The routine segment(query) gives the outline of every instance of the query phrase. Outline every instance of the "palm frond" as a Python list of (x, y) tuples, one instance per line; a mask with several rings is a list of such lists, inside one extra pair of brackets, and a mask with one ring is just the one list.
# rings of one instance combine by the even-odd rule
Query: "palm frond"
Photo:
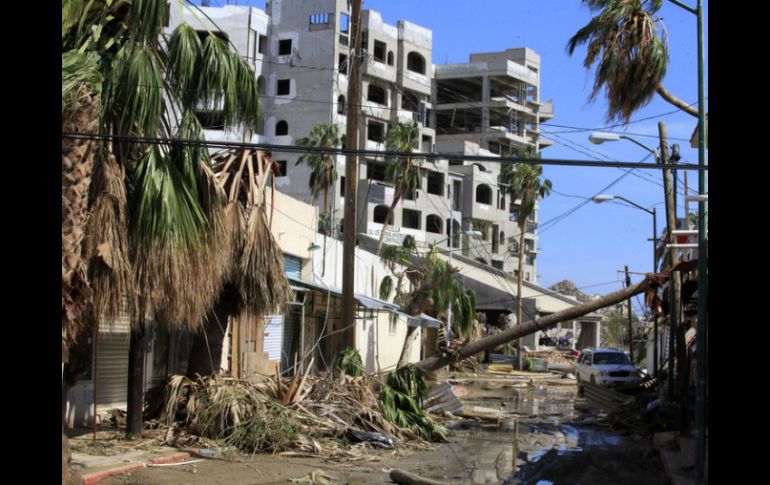
[(131, 12), (130, 33), (135, 42), (146, 44), (153, 46), (158, 44), (159, 37), (168, 19), (169, 13), (169, 5), (167, 0), (131, 0)]
[(134, 46), (123, 46), (112, 64), (112, 77), (104, 107), (106, 114), (115, 122), (118, 133), (155, 136), (160, 126), (164, 111), (163, 89), (164, 83), (163, 66), (155, 51), (144, 45)]

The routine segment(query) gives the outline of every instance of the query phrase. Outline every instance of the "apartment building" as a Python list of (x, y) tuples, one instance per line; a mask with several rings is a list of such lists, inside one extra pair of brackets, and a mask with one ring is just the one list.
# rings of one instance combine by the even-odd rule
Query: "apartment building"
[[(383, 151), (388, 130), (398, 122), (416, 123), (420, 133), (417, 154), (433, 152), (457, 154), (454, 159), (423, 161), (420, 186), (399, 202), (384, 240), (398, 244), (408, 234), (424, 245), (436, 244), (445, 249), (460, 248), (465, 256), (511, 274), (517, 270), (518, 227), (510, 215), (515, 206), (498, 183), (500, 163), (464, 161), (463, 155), (508, 155), (528, 146), (538, 151), (551, 143), (539, 137), (539, 123), (553, 117), (553, 103), (540, 101), (540, 57), (529, 48), (471, 55), (468, 63), (437, 65), (432, 64), (432, 31), (404, 20), (389, 26), (375, 10), (362, 11), (362, 81), (358, 148)], [(264, 127), (248, 141), (241, 134), (216, 131), (215, 115), (209, 112), (206, 137), (215, 140), (236, 140), (290, 145), (308, 134), (317, 123), (333, 122), (344, 134), (349, 103), (347, 97), (350, 56), (350, 6), (346, 0), (270, 0), (264, 10), (242, 6), (201, 7), (205, 15), (184, 15), (173, 5), (170, 29), (183, 20), (227, 38), (253, 63), (263, 97)], [(379, 238), (395, 190), (385, 179), (386, 160), (381, 157), (359, 159), (356, 232)], [(310, 171), (305, 165), (296, 165), (298, 154), (274, 152), (272, 157), (279, 162), (282, 175), (275, 180), (276, 189), (308, 204), (313, 201), (308, 186)], [(349, 226), (342, 219), (344, 199), (344, 157), (336, 157), (337, 179), (330, 201), (339, 230)], [(527, 223), (524, 279), (536, 283), (537, 232), (535, 222)], [(462, 233), (471, 230), (483, 233), (477, 242)]]

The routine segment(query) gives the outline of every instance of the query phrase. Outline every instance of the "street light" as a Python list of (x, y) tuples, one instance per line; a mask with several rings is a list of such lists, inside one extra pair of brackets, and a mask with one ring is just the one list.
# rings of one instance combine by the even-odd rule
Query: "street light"
[[(600, 203), (617, 199), (623, 200), (631, 205), (652, 215), (653, 219), (653, 236), (652, 240), (653, 244), (653, 273), (656, 273), (657, 263), (656, 253), (657, 241), (657, 234), (656, 211), (655, 207), (651, 210), (643, 207), (626, 198), (616, 195), (602, 194), (598, 194), (592, 197), (592, 201), (596, 203)], [(653, 375), (657, 377), (658, 367), (658, 334), (657, 315), (654, 318), (654, 355), (653, 359), (654, 363), (653, 370)], [(631, 337), (631, 346), (633, 346), (633, 340)], [(632, 349), (630, 353), (634, 353)]]
[(632, 142), (650, 152), (655, 156), (657, 162), (658, 155), (658, 151), (628, 136), (615, 133), (601, 132), (592, 132), (588, 138), (591, 143), (599, 145), (605, 142), (619, 141), (621, 138)]

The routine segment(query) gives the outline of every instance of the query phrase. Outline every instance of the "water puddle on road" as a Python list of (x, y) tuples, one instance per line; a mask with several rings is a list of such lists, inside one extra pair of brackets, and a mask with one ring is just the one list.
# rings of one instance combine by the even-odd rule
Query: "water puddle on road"
[[(565, 483), (586, 485), (611, 482), (594, 481), (589, 474), (575, 472), (577, 481), (557, 472), (553, 477), (541, 476), (554, 468), (564, 468), (560, 463), (570, 464), (576, 461), (587, 460), (586, 465), (590, 469), (592, 457), (608, 451), (617, 454), (614, 450), (628, 448), (630, 438), (620, 435), (610, 429), (584, 424), (591, 419), (588, 415), (575, 409), (576, 387), (568, 385), (528, 385), (500, 383), (473, 383), (459, 386), (466, 409), (475, 406), (490, 412), (494, 410), (500, 413), (498, 421), (459, 420), (447, 422), (453, 434), (451, 443), (443, 446), (443, 460), (433, 462), (429, 474), (451, 482), (464, 484), (515, 483), (560, 485)], [(516, 470), (513, 466), (514, 419), (519, 420), (519, 434), (517, 445)], [(614, 468), (622, 468), (628, 458), (624, 455), (615, 458)], [(658, 483), (654, 476), (648, 483)], [(639, 446), (635, 441), (630, 448)], [(629, 483), (644, 483), (633, 480)], [(605, 465), (599, 462), (599, 469)]]

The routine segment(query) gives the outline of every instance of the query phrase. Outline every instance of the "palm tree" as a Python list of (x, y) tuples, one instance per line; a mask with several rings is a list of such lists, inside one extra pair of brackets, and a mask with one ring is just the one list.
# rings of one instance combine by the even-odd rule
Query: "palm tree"
[[(169, 36), (162, 35), (169, 13), (166, 0), (66, 0), (62, 5), (63, 167), (84, 174), (63, 182), (63, 290), (62, 333), (71, 347), (78, 325), (88, 327), (100, 319), (113, 317), (128, 308), (133, 330), (131, 358), (135, 363), (142, 341), (142, 317), (152, 311), (165, 325), (198, 328), (221, 291), (230, 260), (229, 242), (224, 225), (224, 193), (210, 170), (208, 152), (199, 145), (164, 141), (154, 144), (135, 142), (135, 137), (204, 140), (202, 126), (192, 111), (200, 107), (219, 110), (226, 129), (240, 128), (249, 133), (255, 131), (261, 106), (255, 75), (249, 65), (226, 42), (209, 33), (201, 34), (183, 23)], [(95, 298), (88, 303), (85, 285), (72, 285), (72, 265), (82, 264)], [(92, 76), (73, 76), (69, 65), (87, 65)], [(130, 433), (142, 419), (129, 409)], [(64, 236), (83, 234), (81, 245), (65, 242)], [(71, 129), (84, 136), (73, 150)], [(92, 97), (91, 104), (75, 104), (87, 94)], [(89, 312), (72, 312), (79, 306), (68, 302), (80, 302)], [(65, 223), (65, 213), (82, 215)], [(94, 141), (94, 133), (113, 139)], [(81, 121), (67, 124), (64, 119)], [(83, 199), (89, 202), (83, 212)], [(141, 383), (141, 375), (132, 378)]]
[[(519, 231), (517, 293), (517, 324), (523, 323), (522, 316), (523, 302), (521, 296), (522, 290), (523, 267), (525, 248), (524, 236), (528, 219), (533, 215), (537, 200), (549, 196), (553, 185), (549, 179), (541, 180), (543, 165), (533, 164), (508, 164), (503, 165), (500, 176), (500, 182), (507, 185), (507, 191), (511, 196), (512, 201), (519, 201), (513, 212), (517, 215), (517, 224)], [(534, 153), (530, 148), (519, 154), (520, 158), (540, 158), (540, 154)], [(517, 357), (521, 366), (521, 339), (519, 339)]]
[(669, 60), (665, 28), (660, 18), (655, 17), (664, 0), (581, 0), (592, 11), (598, 13), (568, 41), (567, 48), (571, 56), (578, 45), (587, 44), (588, 48), (584, 62), (586, 70), (597, 62), (594, 85), (590, 99), (594, 99), (603, 87), (609, 102), (607, 117), (611, 120), (618, 119), (627, 123), (634, 112), (651, 101), (656, 92), (668, 102), (694, 116), (698, 117), (698, 110), (673, 95), (662, 86)]
[[(376, 255), (380, 254), (388, 225), (392, 223), (395, 206), (408, 193), (417, 189), (420, 183), (420, 168), (422, 164), (422, 159), (416, 159), (410, 155), (402, 157), (395, 157), (390, 160), (386, 169), (386, 177), (394, 186), (394, 197), (384, 222), (376, 250)], [(418, 146), (419, 140), (419, 130), (416, 123), (399, 123), (389, 131), (386, 138), (386, 150), (401, 152), (410, 152)]]
[[(436, 247), (426, 254), (414, 257), (416, 250), (416, 244), (413, 236), (407, 236), (401, 246), (386, 246), (380, 257), (393, 276), (384, 276), (380, 286), (380, 298), (387, 301), (395, 289), (393, 302), (403, 307), (408, 315), (418, 316), (422, 313), (435, 317), (445, 316), (451, 302), (453, 314), (453, 328), (455, 333), (461, 336), (469, 336), (472, 332), (475, 315), (475, 293), (471, 290), (467, 290), (453, 276), (458, 270), (450, 266), (448, 261), (438, 256)], [(417, 327), (409, 326), (407, 332), (397, 368), (407, 365)]]
[[(310, 152), (298, 157), (296, 165), (307, 164), (310, 168), (309, 188), (315, 202), (319, 193), (323, 190), (323, 217), (329, 219), (329, 190), (333, 188), (337, 175), (333, 154), (327, 153)], [(338, 126), (333, 123), (318, 123), (311, 131), (309, 137), (302, 138), (297, 141), (298, 145), (315, 148), (336, 148), (344, 143), (344, 136), (339, 135)]]

